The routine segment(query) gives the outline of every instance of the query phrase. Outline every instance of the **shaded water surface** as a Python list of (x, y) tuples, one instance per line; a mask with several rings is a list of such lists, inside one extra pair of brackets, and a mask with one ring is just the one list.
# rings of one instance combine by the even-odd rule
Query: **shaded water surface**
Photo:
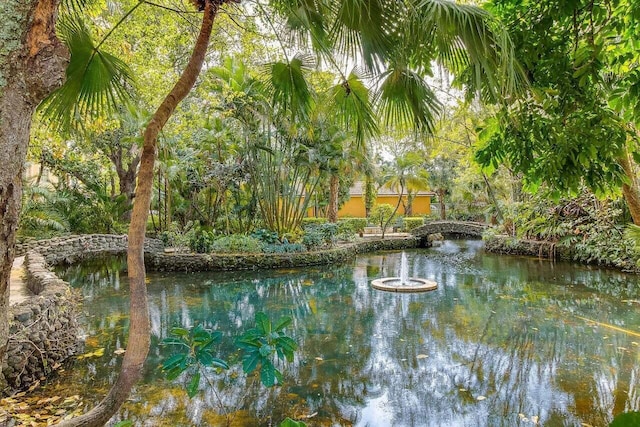
[[(309, 426), (577, 426), (606, 426), (617, 413), (640, 410), (640, 285), (637, 277), (588, 267), (530, 259), (484, 254), (480, 241), (448, 241), (435, 249), (408, 251), (409, 275), (437, 281), (440, 287), (431, 293), (399, 294), (373, 290), (368, 283), (375, 278), (399, 275), (400, 251), (360, 256), (352, 264), (277, 271), (183, 274), (150, 273), (148, 283), (152, 329), (152, 346), (143, 381), (117, 416), (143, 426), (224, 425), (226, 419), (239, 426), (274, 425), (287, 416), (307, 419)], [(219, 355), (234, 361), (233, 337), (252, 326), (255, 312), (263, 311), (275, 320), (285, 314), (295, 318), (288, 332), (300, 345), (294, 363), (285, 367), (285, 386), (268, 390), (234, 368), (224, 375), (211, 373), (213, 387), (203, 381), (199, 395), (189, 401), (180, 380), (169, 382), (159, 376), (160, 356), (170, 351), (157, 345), (173, 326), (191, 326), (200, 322), (225, 334)], [(81, 394), (88, 406), (105, 393), (116, 374), (121, 358), (116, 351), (125, 345), (128, 306), (126, 274), (120, 272), (122, 261), (104, 260), (66, 269), (63, 275), (82, 291), (85, 298), (87, 353), (104, 347), (104, 355), (79, 360), (43, 393)]]

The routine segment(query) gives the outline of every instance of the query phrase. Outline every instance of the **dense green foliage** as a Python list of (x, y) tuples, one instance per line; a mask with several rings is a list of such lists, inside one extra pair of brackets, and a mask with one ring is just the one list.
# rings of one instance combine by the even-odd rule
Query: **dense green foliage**
[(577, 261), (634, 270), (638, 253), (635, 249), (633, 240), (626, 235), (622, 212), (618, 204), (599, 202), (592, 194), (585, 192), (580, 198), (560, 199), (559, 203), (555, 203), (543, 197), (537, 197), (529, 202), (514, 204), (509, 211), (505, 212), (505, 222), (498, 231), (507, 233), (517, 238), (549, 241), (570, 249), (573, 259)]
[(487, 121), (481, 134), (477, 160), (485, 166), (505, 164), (512, 170), (522, 174), (525, 185), (532, 191), (544, 183), (556, 195), (569, 192), (576, 194), (583, 184), (599, 194), (616, 192), (625, 179), (619, 160), (630, 149), (635, 152), (635, 144), (628, 145), (628, 139), (637, 140), (637, 134), (627, 132), (628, 126), (624, 116), (611, 109), (607, 101), (615, 98), (618, 106), (625, 103), (622, 98), (632, 95), (621, 84), (628, 88), (635, 72), (628, 65), (637, 60), (637, 50), (618, 36), (622, 30), (632, 39), (637, 29), (637, 13), (628, 14), (634, 7), (634, 1), (615, 2), (595, 1), (564, 2), (555, 0), (514, 2), (506, 0), (491, 1), (490, 9), (508, 23), (516, 48), (517, 56), (525, 71), (531, 86), (528, 94), (524, 99), (505, 105), (496, 116)]

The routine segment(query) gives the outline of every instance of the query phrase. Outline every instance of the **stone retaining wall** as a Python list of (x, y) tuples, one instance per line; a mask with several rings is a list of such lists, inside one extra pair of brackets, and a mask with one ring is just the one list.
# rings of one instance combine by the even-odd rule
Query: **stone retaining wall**
[(14, 390), (23, 389), (42, 379), (68, 357), (76, 352), (79, 346), (77, 315), (79, 298), (64, 281), (48, 270), (43, 255), (31, 250), (25, 257), (26, 284), (34, 296), (10, 309), (10, 335), (7, 350), (6, 359), (2, 365), (2, 373), (10, 388)]
[[(70, 288), (66, 282), (56, 276), (47, 266), (76, 262), (99, 254), (110, 253), (124, 253), (127, 248), (127, 235), (113, 235), (95, 234), (61, 237), (47, 240), (22, 242), (17, 245), (18, 256), (25, 255), (26, 287), (34, 295), (22, 303), (11, 306), (9, 314), (10, 334), (6, 355), (6, 360), (2, 361), (1, 370), (9, 390), (0, 390), (0, 394), (26, 388), (43, 378), (65, 359), (77, 352), (79, 345), (77, 316), (79, 312), (79, 296)], [(162, 241), (155, 239), (145, 239), (145, 250), (148, 255), (154, 252), (162, 252), (164, 248)]]
[(552, 242), (544, 241), (525, 240), (505, 235), (493, 235), (491, 236), (485, 236), (484, 240), (485, 244), (485, 249), (487, 252), (500, 254), (515, 255), (534, 256), (542, 258), (572, 260), (572, 255), (570, 249), (564, 246), (558, 245)]
[(183, 271), (187, 272), (200, 271), (266, 269), (297, 267), (315, 265), (340, 263), (353, 258), (358, 254), (383, 250), (395, 250), (419, 247), (420, 239), (409, 237), (410, 238), (366, 241), (331, 249), (311, 252), (280, 254), (206, 254), (154, 253), (148, 254), (145, 258), (146, 265), (149, 270), (162, 271)]
[[(21, 256), (32, 250), (36, 250), (42, 254), (50, 265), (65, 264), (70, 264), (95, 255), (101, 253), (118, 253), (125, 252), (127, 248), (127, 235), (94, 234), (88, 235), (75, 235), (59, 237), (51, 239), (38, 241), (34, 240), (28, 240), (16, 244), (16, 256)], [(165, 249), (161, 240), (147, 238), (145, 241), (145, 252), (161, 252)]]

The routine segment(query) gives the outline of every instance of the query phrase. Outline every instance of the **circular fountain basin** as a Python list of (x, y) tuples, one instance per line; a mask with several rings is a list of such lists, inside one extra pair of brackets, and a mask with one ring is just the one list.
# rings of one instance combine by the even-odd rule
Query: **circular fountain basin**
[(431, 291), (437, 288), (437, 282), (419, 278), (408, 278), (404, 284), (400, 277), (388, 277), (386, 278), (375, 279), (370, 283), (374, 289), (393, 292), (422, 292)]

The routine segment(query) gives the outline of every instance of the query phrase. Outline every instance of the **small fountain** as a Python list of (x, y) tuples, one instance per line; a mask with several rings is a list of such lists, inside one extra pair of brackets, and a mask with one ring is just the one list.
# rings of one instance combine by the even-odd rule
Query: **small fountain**
[(408, 271), (408, 263), (406, 253), (402, 251), (401, 260), (400, 276), (375, 279), (371, 283), (372, 287), (375, 289), (394, 292), (423, 292), (433, 290), (437, 288), (436, 282), (420, 278), (410, 278)]

